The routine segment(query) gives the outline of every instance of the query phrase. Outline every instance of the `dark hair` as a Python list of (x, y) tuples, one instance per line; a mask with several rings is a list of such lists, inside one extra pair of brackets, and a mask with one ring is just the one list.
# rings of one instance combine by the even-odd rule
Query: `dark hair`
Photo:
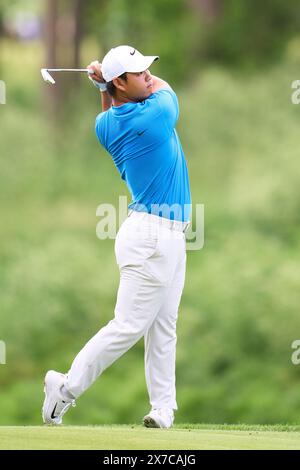
[[(107, 90), (110, 96), (111, 95), (113, 98), (115, 95), (117, 90), (113, 82), (114, 81), (109, 81), (111, 82), (107, 82)], [(127, 81), (127, 72), (124, 73), (117, 78), (119, 78), (124, 79), (122, 80)]]

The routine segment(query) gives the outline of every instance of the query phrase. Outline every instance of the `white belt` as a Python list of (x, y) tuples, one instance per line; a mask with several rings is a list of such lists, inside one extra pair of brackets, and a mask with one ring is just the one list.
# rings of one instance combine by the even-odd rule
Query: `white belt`
[(142, 221), (142, 220), (169, 228), (169, 229), (184, 232), (186, 231), (190, 224), (190, 222), (183, 222), (175, 220), (172, 220), (152, 214), (146, 212), (138, 211), (137, 211), (130, 209), (128, 213), (128, 217), (133, 217)]

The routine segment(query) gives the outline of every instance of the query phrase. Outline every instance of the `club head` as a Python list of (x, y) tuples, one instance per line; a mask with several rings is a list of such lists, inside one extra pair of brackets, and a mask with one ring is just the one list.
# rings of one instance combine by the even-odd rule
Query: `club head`
[(51, 84), (55, 84), (55, 81), (48, 71), (48, 70), (44, 68), (42, 69), (41, 70), (41, 74), (44, 80), (45, 81)]

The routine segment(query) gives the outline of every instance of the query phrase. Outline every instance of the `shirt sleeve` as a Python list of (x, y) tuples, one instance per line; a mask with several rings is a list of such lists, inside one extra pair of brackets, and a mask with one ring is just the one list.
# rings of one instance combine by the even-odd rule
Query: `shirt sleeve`
[(104, 126), (104, 116), (105, 112), (101, 112), (96, 118), (95, 125), (95, 129), (96, 135), (100, 143), (104, 146), (105, 146)]
[(158, 114), (161, 119), (163, 119), (164, 123), (168, 130), (172, 131), (175, 126), (179, 116), (179, 108), (178, 101), (177, 97), (175, 93), (172, 89), (161, 89), (156, 92), (148, 99), (149, 103), (149, 111), (155, 114)]

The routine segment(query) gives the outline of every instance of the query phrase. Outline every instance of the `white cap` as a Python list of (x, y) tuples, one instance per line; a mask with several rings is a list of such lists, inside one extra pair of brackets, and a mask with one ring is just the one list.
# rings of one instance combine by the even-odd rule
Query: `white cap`
[(159, 58), (159, 56), (146, 56), (142, 55), (139, 51), (134, 48), (126, 45), (122, 45), (115, 48), (113, 48), (107, 53), (103, 59), (102, 64), (102, 75), (106, 82), (109, 82), (126, 72), (141, 72), (148, 69), (153, 62)]

